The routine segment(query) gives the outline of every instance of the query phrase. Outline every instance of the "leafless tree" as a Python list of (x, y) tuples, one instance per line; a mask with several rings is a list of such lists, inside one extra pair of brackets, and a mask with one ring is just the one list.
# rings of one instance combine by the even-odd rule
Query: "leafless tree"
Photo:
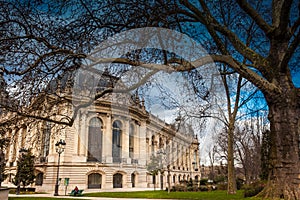
[[(78, 68), (92, 46), (97, 45), (107, 37), (117, 32), (134, 28), (153, 26), (167, 27), (181, 31), (203, 42), (203, 47), (209, 47), (211, 56), (204, 56), (189, 62), (177, 57), (164, 57), (161, 51), (159, 55), (165, 58), (163, 62), (155, 63), (147, 60), (148, 56), (144, 53), (137, 56), (124, 56), (118, 59), (113, 59), (114, 63), (129, 64), (134, 68), (138, 66), (151, 70), (143, 79), (143, 81), (157, 71), (171, 71), (186, 72), (213, 62), (226, 64), (254, 85), (263, 93), (268, 105), (272, 144), (271, 157), (271, 175), (266, 188), (261, 194), (264, 197), (274, 198), (299, 199), (299, 127), (300, 106), (299, 101), (299, 88), (294, 84), (292, 76), (294, 71), (298, 66), (292, 67), (292, 61), (297, 60), (300, 38), (299, 28), (300, 24), (299, 9), (299, 2), (290, 0), (275, 0), (271, 2), (263, 2), (258, 6), (254, 2), (244, 0), (232, 1), (228, 0), (222, 4), (218, 1), (163, 1), (147, 2), (123, 1), (102, 3), (95, 1), (88, 2), (80, 1), (51, 1), (46, 3), (31, 1), (13, 2), (1, 1), (0, 23), (1, 31), (1, 65), (4, 76), (10, 89), (10, 94), (15, 98), (1, 106), (5, 109), (15, 113), (16, 117), (29, 117), (53, 121), (70, 125), (74, 121), (74, 117), (52, 117), (44, 112), (39, 115), (31, 110), (28, 102), (33, 98), (37, 100), (41, 97), (40, 92), (60, 75)], [(248, 21), (254, 21), (255, 32), (249, 46), (246, 41), (243, 27), (252, 25)], [(229, 15), (234, 12), (238, 12), (242, 14), (240, 18), (236, 18), (230, 25), (222, 21), (221, 15)], [(111, 88), (95, 95), (96, 99), (111, 91)], [(113, 58), (102, 58), (99, 62), (104, 63), (111, 62)], [(233, 10), (223, 10), (225, 4), (232, 5)], [(54, 101), (66, 101), (66, 98), (54, 98)], [(257, 50), (257, 46), (264, 46), (263, 50)], [(136, 89), (137, 83), (134, 86), (126, 89)], [(226, 46), (224, 41), (229, 41), (230, 45)], [(9, 123), (8, 119), (2, 124)], [(77, 108), (88, 105), (88, 103)]]

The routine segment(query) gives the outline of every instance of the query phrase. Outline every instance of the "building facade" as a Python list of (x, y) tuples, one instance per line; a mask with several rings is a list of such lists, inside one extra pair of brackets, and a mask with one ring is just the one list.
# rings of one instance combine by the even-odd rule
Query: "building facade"
[[(172, 124), (168, 124), (146, 111), (143, 101), (133, 95), (124, 94), (118, 96), (109, 95), (97, 101), (92, 105), (79, 111), (72, 127), (62, 126), (48, 122), (35, 120), (21, 122), (7, 134), (11, 141), (11, 145), (6, 149), (8, 178), (4, 184), (10, 185), (16, 171), (16, 166), (19, 155), (19, 149), (23, 148), (30, 149), (36, 157), (35, 168), (36, 180), (33, 186), (38, 191), (50, 192), (54, 190), (58, 167), (58, 154), (55, 149), (55, 143), (61, 139), (66, 142), (65, 151), (60, 155), (59, 175), (60, 181), (59, 192), (70, 192), (76, 185), (81, 189), (98, 191), (102, 189), (125, 188), (145, 188), (150, 187), (167, 188), (169, 179), (171, 186), (178, 184), (184, 180), (200, 180), (199, 159), (199, 143), (191, 128), (178, 119)], [(151, 160), (151, 156), (157, 156), (162, 152), (160, 167), (165, 169), (169, 172), (153, 175), (147, 171), (147, 166)], [(72, 111), (70, 103), (52, 108), (52, 112), (64, 113), (67, 117)]]

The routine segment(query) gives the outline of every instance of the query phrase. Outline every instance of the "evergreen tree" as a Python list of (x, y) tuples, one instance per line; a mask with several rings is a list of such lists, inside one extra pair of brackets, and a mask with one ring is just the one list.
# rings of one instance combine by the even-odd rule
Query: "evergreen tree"
[(35, 155), (34, 157), (30, 150), (29, 150), (25, 153), (21, 154), (20, 158), (17, 162), (17, 172), (13, 182), (17, 187), (20, 182), (20, 185), (23, 185), (23, 189), (26, 185), (27, 186), (34, 182), (35, 178), (34, 171), (34, 161)]

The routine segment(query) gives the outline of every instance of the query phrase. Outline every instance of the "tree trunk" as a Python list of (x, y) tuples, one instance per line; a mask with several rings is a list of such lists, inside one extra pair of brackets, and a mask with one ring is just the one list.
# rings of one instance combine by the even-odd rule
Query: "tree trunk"
[(286, 90), (284, 94), (278, 95), (265, 95), (269, 108), (269, 115), (271, 134), (270, 132), (271, 147), (270, 168), (270, 172), (267, 185), (263, 191), (258, 195), (265, 198), (276, 199), (282, 198), (292, 200), (300, 200), (300, 164), (299, 160), (300, 156), (299, 154), (300, 114), (300, 92), (294, 88)]
[(231, 120), (229, 125), (228, 134), (228, 171), (228, 184), (227, 193), (230, 194), (236, 194), (236, 181), (234, 163), (234, 121)]

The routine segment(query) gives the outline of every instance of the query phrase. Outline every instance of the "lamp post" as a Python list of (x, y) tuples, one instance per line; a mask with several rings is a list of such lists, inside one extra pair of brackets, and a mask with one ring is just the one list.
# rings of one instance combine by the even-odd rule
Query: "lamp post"
[(57, 173), (55, 188), (55, 191), (54, 196), (58, 196), (59, 182), (59, 174), (60, 160), (60, 156), (62, 152), (63, 154), (65, 147), (66, 144), (64, 140), (60, 139), (60, 141), (57, 141), (55, 145), (56, 151), (58, 154), (58, 158)]
[[(23, 163), (19, 163), (19, 166), (17, 166), (18, 173), (18, 177), (17, 184), (18, 184), (17, 186), (16, 195), (19, 195), (20, 193), (20, 181), (21, 175), (20, 177), (21, 172), (22, 164)], [(24, 153), (28, 151), (27, 149), (23, 148), (22, 147), (19, 151), (20, 155), (19, 153), (19, 162), (21, 162), (21, 161), (23, 154)]]

